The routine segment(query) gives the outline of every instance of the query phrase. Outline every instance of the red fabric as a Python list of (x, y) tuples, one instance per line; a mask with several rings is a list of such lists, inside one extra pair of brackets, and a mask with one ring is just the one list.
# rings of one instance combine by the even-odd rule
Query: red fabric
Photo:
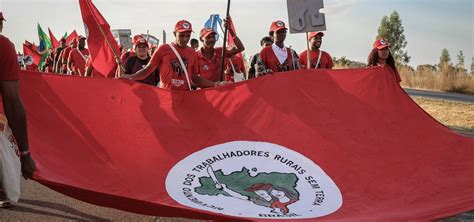
[(25, 40), (25, 43), (23, 44), (25, 44), (35, 51), (36, 53), (38, 51), (38, 47), (33, 43), (29, 42), (30, 41)]
[(114, 77), (116, 64), (115, 55), (119, 55), (120, 51), (119, 46), (112, 34), (108, 23), (92, 2), (91, 0), (79, 0), (82, 17), (84, 23), (88, 30), (88, 34), (87, 41), (93, 65), (96, 71), (106, 77)]
[[(323, 69), (332, 69), (334, 65), (331, 57), (328, 52), (322, 51), (321, 55), (321, 59), (318, 68)], [(311, 68), (314, 69), (317, 63), (319, 55), (319, 50), (315, 52), (314, 51), (310, 51), (310, 60)], [(305, 67), (307, 66), (307, 50), (304, 50), (299, 56), (299, 61), (300, 67), (304, 68)]]
[(210, 59), (205, 58), (202, 53), (202, 48), (197, 52), (198, 58), (198, 64), (199, 70), (198, 72), (200, 76), (211, 81), (219, 81), (220, 79), (220, 73), (221, 71), (220, 66), (221, 68), (222, 47), (217, 47), (219, 48), (214, 48), (214, 53), (212, 58)]
[[(232, 63), (234, 66), (235, 71), (241, 73), (245, 73), (245, 64), (243, 58), (236, 55), (231, 58)], [(231, 70), (233, 74), (229, 75), (224, 75), (224, 80), (234, 82), (234, 76), (232, 68)], [(225, 63), (225, 67), (229, 67), (231, 68), (231, 62), (230, 64), (229, 59), (226, 59)]]
[(262, 61), (267, 69), (271, 69), (274, 73), (280, 72), (284, 72), (288, 71), (293, 70), (293, 60), (291, 54), (290, 48), (287, 48), (287, 53), (288, 57), (287, 58), (283, 64), (280, 64), (280, 63), (277, 57), (273, 51), (271, 44), (270, 46), (264, 47), (260, 52), (259, 56)]
[(14, 45), (13, 44), (8, 38), (2, 35), (0, 35), (0, 54), (3, 56), (0, 56), (0, 81), (5, 81), (18, 80), (19, 78), (19, 68), (17, 56)]
[(77, 32), (76, 31), (75, 29), (66, 39), (66, 45), (69, 46), (70, 46), (70, 43), (74, 41), (75, 41), (75, 40), (78, 36)]
[(37, 165), (36, 180), (60, 192), (90, 203), (147, 215), (195, 218), (208, 220), (235, 221), (236, 218), (182, 206), (169, 197), (165, 188), (165, 179), (173, 166), (191, 153), (213, 145), (235, 140), (262, 141), (279, 144), (302, 154), (321, 167), (331, 177), (341, 190), (343, 203), (339, 210), (317, 220), (306, 219), (300, 221), (429, 221), (472, 210), (474, 205), (474, 140), (456, 134), (433, 119), (411, 100), (385, 68), (377, 67), (351, 70), (301, 70), (263, 77), (218, 88), (189, 92), (169, 91), (125, 80), (63, 76), (23, 72), (21, 76), (21, 94), (27, 113), (30, 148)]
[(52, 32), (50, 28), (48, 28), (49, 34), (53, 49), (53, 51), (60, 46), (60, 42), (57, 39)]
[(87, 49), (80, 50), (80, 51), (82, 54), (82, 56), (79, 52), (79, 49), (77, 48), (73, 49), (72, 49), (68, 57), (71, 62), (72, 62), (73, 66), (74, 75), (79, 75), (83, 76), (85, 73), (85, 67), (87, 59), (89, 55), (89, 50)]
[(34, 51), (33, 45), (31, 45), (23, 44), (23, 53), (25, 56), (28, 55), (33, 59), (33, 65), (38, 66), (40, 59), (41, 61), (41, 56), (35, 49)]
[[(160, 72), (160, 88), (172, 90), (190, 90), (187, 81), (186, 76), (178, 59), (174, 53), (169, 45), (161, 45), (158, 49), (153, 55), (150, 63), (159, 68)], [(192, 76), (198, 74), (198, 68), (197, 55), (195, 51), (191, 48), (187, 46), (183, 48), (173, 45), (181, 57), (189, 75), (190, 81), (192, 81)]]

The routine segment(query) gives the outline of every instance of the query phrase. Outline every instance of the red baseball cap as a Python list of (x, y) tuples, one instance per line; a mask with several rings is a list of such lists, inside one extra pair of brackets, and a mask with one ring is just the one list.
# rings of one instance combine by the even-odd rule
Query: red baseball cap
[(377, 48), (378, 49), (383, 49), (389, 47), (389, 44), (382, 38), (378, 39), (374, 42), (373, 47), (373, 49)]
[(140, 35), (136, 35), (135, 37), (134, 35), (133, 42), (134, 47), (135, 47), (141, 44), (146, 44), (144, 45), (148, 46), (148, 41)]
[(270, 30), (270, 32), (275, 32), (279, 30), (284, 29), (286, 30), (287, 29), (285, 23), (283, 21), (279, 20), (278, 21), (274, 21), (271, 25)]
[(4, 17), (2, 12), (0, 12), (0, 20), (6, 21)]
[(181, 20), (177, 22), (175, 26), (175, 30), (173, 31), (178, 32), (193, 32), (191, 23), (185, 20)]
[(66, 38), (63, 37), (58, 41), (62, 42), (66, 42)]
[(310, 40), (314, 37), (318, 35), (321, 35), (322, 38), (324, 35), (324, 33), (322, 32), (310, 32), (308, 36), (308, 40)]
[(204, 38), (211, 34), (218, 34), (213, 30), (215, 29), (209, 28), (203, 28), (202, 30), (201, 28), (200, 34), (200, 38)]

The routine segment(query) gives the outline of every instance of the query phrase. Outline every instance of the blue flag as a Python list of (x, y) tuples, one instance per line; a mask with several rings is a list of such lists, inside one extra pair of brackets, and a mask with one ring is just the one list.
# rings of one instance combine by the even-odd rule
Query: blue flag
[[(218, 27), (222, 27), (222, 20), (219, 15), (220, 14), (211, 14), (208, 20), (205, 22), (204, 27), (207, 28), (212, 28), (216, 33), (220, 33)], [(221, 34), (217, 35), (216, 36), (216, 40), (218, 40), (220, 35)], [(217, 25), (219, 24), (219, 26)]]

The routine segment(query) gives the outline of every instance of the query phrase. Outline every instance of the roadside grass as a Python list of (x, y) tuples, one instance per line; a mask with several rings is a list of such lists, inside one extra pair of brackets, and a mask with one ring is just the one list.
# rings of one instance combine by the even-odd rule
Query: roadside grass
[(413, 100), (428, 113), (437, 120), (443, 124), (452, 128), (471, 131), (474, 131), (474, 104), (470, 103), (466, 103), (447, 101), (441, 100), (429, 99), (418, 97), (413, 97)]
[(422, 69), (415, 71), (402, 66), (399, 70), (402, 79), (401, 86), (411, 88), (425, 89), (444, 92), (450, 92), (468, 94), (474, 95), (474, 77), (464, 72), (454, 68), (450, 67), (442, 69), (439, 71), (434, 71), (430, 69)]

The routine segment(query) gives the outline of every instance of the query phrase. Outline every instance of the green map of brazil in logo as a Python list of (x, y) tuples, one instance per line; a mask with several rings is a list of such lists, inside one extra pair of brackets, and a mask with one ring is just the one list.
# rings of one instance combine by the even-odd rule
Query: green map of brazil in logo
[(342, 196), (338, 188), (329, 176), (316, 164), (304, 156), (287, 148), (274, 144), (261, 142), (235, 141), (206, 148), (190, 155), (175, 165), (168, 174), (166, 181), (166, 188), (170, 196), (180, 204), (199, 209), (232, 216), (255, 218), (284, 219), (313, 218), (320, 217), (337, 211), (342, 205)]

